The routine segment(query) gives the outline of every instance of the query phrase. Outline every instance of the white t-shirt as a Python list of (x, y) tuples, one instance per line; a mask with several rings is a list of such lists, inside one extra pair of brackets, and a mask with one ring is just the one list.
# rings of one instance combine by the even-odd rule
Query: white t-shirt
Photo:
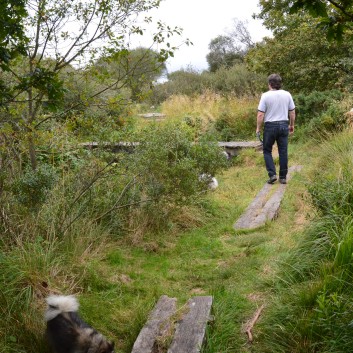
[(288, 120), (288, 112), (295, 109), (295, 105), (293, 99), (291, 95), (288, 91), (282, 90), (271, 90), (262, 94), (258, 107), (258, 111), (265, 113), (264, 121), (267, 122), (283, 121)]

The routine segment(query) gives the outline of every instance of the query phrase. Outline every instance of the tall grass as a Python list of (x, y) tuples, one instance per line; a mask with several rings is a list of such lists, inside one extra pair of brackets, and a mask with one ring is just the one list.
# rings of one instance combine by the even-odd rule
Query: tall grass
[[(201, 173), (219, 174), (228, 164), (212, 136), (199, 135), (198, 144), (194, 144), (194, 130), (185, 123), (168, 122), (160, 125), (150, 124), (135, 135), (139, 137), (140, 145), (133, 154), (114, 155), (106, 151), (87, 153), (72, 166), (63, 161), (53, 162), (50, 167), (46, 164), (35, 171), (29, 170), (13, 179), (6, 179), (6, 187), (1, 195), (0, 216), (0, 231), (2, 236), (0, 242), (0, 315), (0, 343), (4, 352), (48, 352), (43, 335), (44, 331), (43, 314), (46, 296), (53, 293), (89, 295), (95, 293), (104, 307), (105, 299), (98, 296), (103, 291), (117, 293), (121, 285), (121, 280), (111, 280), (102, 262), (110, 245), (119, 242), (135, 246), (144, 243), (141, 247), (149, 251), (158, 248), (158, 234), (169, 231), (174, 234), (179, 230), (204, 222), (202, 205), (208, 183), (198, 180)], [(109, 322), (104, 319), (100, 326), (103, 333), (110, 334)], [(92, 309), (89, 316), (97, 315)]]
[(172, 96), (161, 105), (162, 112), (166, 114), (168, 118), (175, 119), (179, 119), (191, 120), (194, 124), (198, 123), (201, 129), (208, 130), (211, 128), (218, 132), (222, 140), (240, 140), (248, 138), (253, 135), (256, 127), (256, 115), (258, 98), (250, 97), (236, 98), (238, 97), (225, 97), (210, 91), (200, 95), (193, 97), (178, 95)]
[(280, 275), (279, 290), (272, 304), (273, 308), (263, 327), (263, 337), (266, 348), (261, 352), (349, 352), (353, 350), (353, 338), (352, 334), (353, 316), (353, 299), (352, 295), (353, 285), (353, 222), (352, 218), (353, 204), (353, 134), (348, 130), (323, 143), (317, 151), (319, 155), (309, 175), (308, 188), (313, 204), (317, 211), (317, 218), (306, 232), (304, 237), (283, 263)]

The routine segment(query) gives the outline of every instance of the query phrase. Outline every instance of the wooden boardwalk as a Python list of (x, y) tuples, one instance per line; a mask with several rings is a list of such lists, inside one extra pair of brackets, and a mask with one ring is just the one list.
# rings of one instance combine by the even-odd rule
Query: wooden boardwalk
[[(126, 141), (116, 142), (97, 142), (91, 141), (93, 142), (83, 142), (78, 145), (83, 148), (92, 150), (100, 148), (101, 149), (109, 150), (114, 153), (121, 152), (133, 152), (138, 145), (139, 147), (140, 142), (130, 142)], [(246, 149), (253, 149), (258, 150), (262, 149), (262, 144), (258, 141), (231, 141), (227, 142), (218, 142), (218, 146), (225, 150), (229, 156), (234, 156), (238, 155), (241, 150)]]
[(218, 142), (218, 146), (223, 148), (230, 156), (237, 156), (241, 150), (246, 149), (262, 150), (262, 143), (259, 141), (230, 141), (228, 142)]
[[(235, 230), (248, 229), (254, 229), (263, 226), (266, 222), (274, 219), (277, 215), (279, 210), (280, 204), (284, 194), (287, 184), (277, 184), (272, 185), (266, 183), (245, 211), (237, 221), (234, 225)], [(294, 166), (288, 169), (287, 181), (292, 177), (293, 172), (300, 171), (303, 166)], [(277, 189), (271, 194), (272, 189), (275, 188)]]
[(176, 299), (168, 297), (164, 295), (159, 300), (150, 314), (148, 319), (137, 338), (133, 346), (132, 353), (158, 353), (162, 352), (173, 353), (200, 353), (205, 339), (207, 323), (211, 320), (211, 311), (213, 296), (199, 296), (189, 299), (184, 310), (176, 311)]
[(132, 353), (153, 353), (156, 351), (156, 347), (158, 340), (162, 338), (167, 336), (171, 326), (171, 317), (175, 314), (176, 310), (176, 298), (170, 298), (164, 295), (159, 299), (159, 300), (150, 314), (149, 318), (147, 322), (140, 332), (133, 346)]

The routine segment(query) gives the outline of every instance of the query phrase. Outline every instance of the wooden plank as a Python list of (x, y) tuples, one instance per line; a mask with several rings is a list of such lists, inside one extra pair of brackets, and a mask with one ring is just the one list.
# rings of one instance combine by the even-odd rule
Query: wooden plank
[(218, 146), (224, 148), (224, 149), (231, 157), (237, 156), (242, 149), (253, 149), (258, 150), (262, 149), (262, 143), (259, 141), (230, 141), (228, 142), (218, 142)]
[(272, 185), (266, 183), (250, 204), (245, 211), (237, 221), (234, 226), (235, 229), (248, 229), (251, 225), (256, 217), (260, 214), (261, 214), (262, 209), (266, 202), (267, 195), (268, 195), (271, 189)]
[[(276, 190), (269, 199), (267, 196), (275, 185), (265, 184), (258, 194), (252, 202), (241, 216), (234, 225), (235, 230), (246, 229), (254, 229), (264, 225), (268, 221), (272, 220), (277, 217), (279, 210), (281, 201), (283, 197), (287, 184), (279, 184)], [(303, 166), (294, 166), (288, 169), (287, 181), (291, 179), (293, 172), (300, 171)]]
[(232, 148), (254, 148), (258, 147), (262, 145), (260, 141), (231, 141), (227, 142), (218, 142), (219, 147)]
[(168, 351), (168, 353), (200, 353), (202, 345), (205, 339), (206, 327), (208, 322), (211, 318), (212, 296), (200, 296), (192, 298), (188, 301), (187, 306), (188, 311), (183, 315), (182, 319), (178, 322), (174, 336), (174, 338)]
[[(93, 141), (91, 142), (87, 142), (79, 143), (79, 147), (92, 150), (100, 148), (101, 149), (109, 150), (114, 153), (123, 152), (133, 152), (137, 146), (141, 144), (138, 142), (131, 142), (127, 141), (115, 142), (99, 142)], [(223, 148), (230, 156), (237, 156), (240, 150), (246, 148), (252, 148), (257, 149), (262, 148), (262, 143), (255, 141), (242, 141), (238, 142), (233, 141), (229, 142), (218, 142), (218, 146)]]
[(100, 149), (109, 150), (114, 153), (123, 152), (133, 152), (138, 145), (139, 147), (140, 142), (115, 142), (117, 143), (109, 142), (97, 142), (91, 141), (93, 142), (88, 142), (80, 143), (79, 146), (83, 148), (92, 150), (100, 148)]
[(166, 116), (165, 114), (161, 113), (145, 113), (143, 114), (138, 114), (138, 116), (149, 119), (152, 118), (165, 118)]
[(166, 295), (162, 295), (158, 301), (153, 310), (150, 314), (148, 320), (140, 332), (133, 346), (131, 353), (152, 353), (154, 348), (155, 343), (158, 337), (163, 336), (168, 330), (171, 324), (169, 319), (176, 313), (176, 298), (170, 298)]

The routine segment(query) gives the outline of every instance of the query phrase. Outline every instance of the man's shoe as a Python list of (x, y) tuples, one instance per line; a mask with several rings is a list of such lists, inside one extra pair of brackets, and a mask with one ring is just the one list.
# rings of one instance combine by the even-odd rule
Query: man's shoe
[(267, 182), (269, 184), (274, 184), (277, 179), (277, 177), (278, 176), (274, 175), (270, 177)]
[(287, 182), (285, 178), (280, 178), (279, 181), (281, 184), (286, 184)]

